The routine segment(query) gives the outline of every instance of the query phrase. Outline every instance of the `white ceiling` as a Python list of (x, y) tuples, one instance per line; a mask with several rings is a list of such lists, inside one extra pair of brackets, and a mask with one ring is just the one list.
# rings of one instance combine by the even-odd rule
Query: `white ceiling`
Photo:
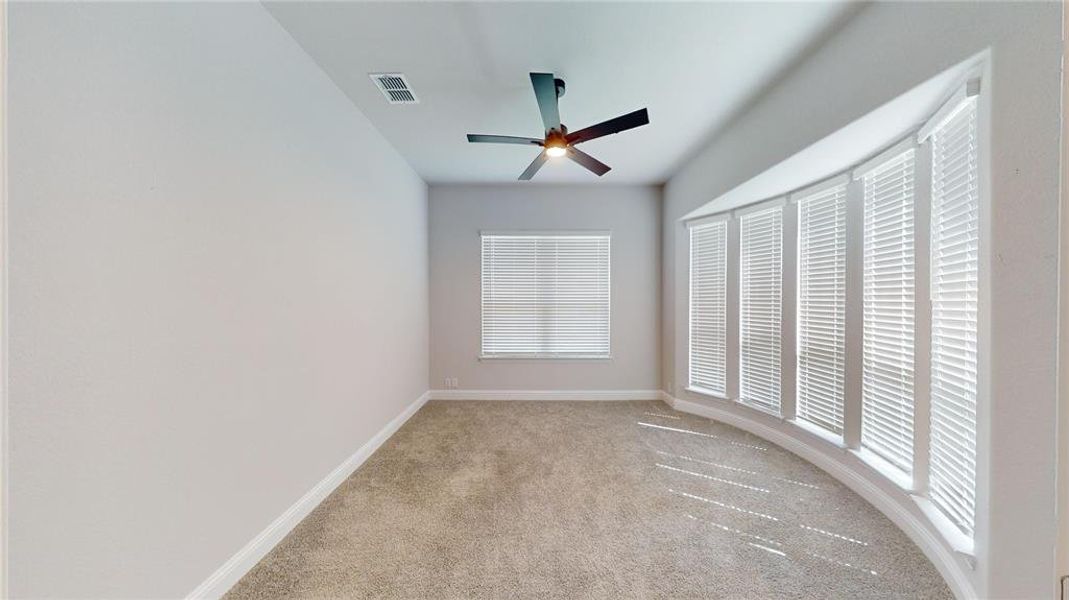
[[(567, 81), (567, 92), (560, 102), (561, 119), (572, 131), (647, 106), (651, 125), (583, 144), (582, 149), (614, 168), (600, 180), (618, 183), (662, 183), (704, 141), (803, 54), (854, 12), (854, 6), (841, 2), (752, 3), (576, 3), (508, 2), (453, 3), (267, 2), (269, 10), (427, 182), (513, 182), (536, 155), (531, 147), (466, 143), (465, 133), (482, 133), (541, 137), (542, 126), (527, 73), (534, 71), (552, 72)], [(389, 105), (367, 75), (371, 72), (405, 72), (421, 102), (416, 105)], [(546, 165), (535, 177), (535, 182), (592, 182), (597, 177), (563, 158)]]

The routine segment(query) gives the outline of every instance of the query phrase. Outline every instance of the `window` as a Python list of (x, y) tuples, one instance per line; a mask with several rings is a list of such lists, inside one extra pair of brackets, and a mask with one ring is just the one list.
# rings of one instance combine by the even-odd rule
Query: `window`
[(486, 357), (577, 358), (608, 358), (610, 350), (610, 236), (606, 233), (499, 234), (484, 232), (481, 237), (482, 275), (482, 339), (481, 354)]
[(878, 165), (863, 175), (864, 198), (863, 257), (863, 349), (862, 372), (862, 445), (908, 474), (913, 471), (914, 371), (914, 301), (914, 150), (910, 149)]
[(782, 207), (777, 207), (743, 215), (740, 219), (740, 347), (740, 401), (778, 414), (780, 410), (781, 347)]
[(932, 325), (931, 334), (931, 420), (929, 493), (932, 501), (967, 535), (972, 535), (974, 522), (976, 438), (978, 265), (978, 213), (979, 209), (976, 104), (972, 97), (962, 101), (955, 111), (932, 134), (931, 278)]
[(726, 395), (726, 271), (727, 221), (721, 220), (690, 228), (690, 351), (689, 386), (723, 396)]
[(843, 429), (845, 352), (846, 225), (846, 184), (840, 185), (802, 197), (798, 202), (798, 266), (797, 417), (833, 433), (842, 435)]
[[(916, 497), (923, 512), (957, 552), (971, 553), (975, 524), (976, 492), (980, 246), (980, 189), (978, 119), (979, 78), (966, 81), (928, 121), (911, 135), (844, 173), (811, 173), (819, 183), (789, 194), (792, 205), (771, 199), (738, 208), (734, 194), (721, 214), (706, 216), (690, 229), (690, 390), (726, 397), (725, 382), (738, 382), (738, 402), (786, 418), (818, 439), (846, 447), (873, 470)], [(726, 332), (738, 332), (738, 359), (725, 353)], [(729, 298), (724, 287), (737, 276), (738, 294)], [(794, 332), (798, 338), (784, 346), (781, 340)], [(795, 398), (781, 398), (783, 389), (793, 389)], [(796, 271), (783, 274), (783, 264)]]

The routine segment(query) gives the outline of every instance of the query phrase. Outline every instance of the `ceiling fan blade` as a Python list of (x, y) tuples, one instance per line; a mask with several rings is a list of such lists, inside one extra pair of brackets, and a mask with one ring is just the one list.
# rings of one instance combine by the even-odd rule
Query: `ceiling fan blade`
[(603, 122), (568, 134), (566, 138), (569, 144), (576, 144), (648, 124), (649, 120), (647, 109), (644, 108)]
[(467, 134), (468, 141), (472, 143), (492, 143), (511, 144), (532, 145), (543, 146), (543, 140), (534, 138), (512, 136), (473, 134)]
[(540, 152), (538, 155), (527, 168), (518, 178), (520, 180), (530, 180), (541, 167), (547, 162), (548, 158), (544, 152)]
[(594, 173), (600, 177), (612, 168), (589, 155), (575, 148), (569, 148), (567, 154), (570, 159)]
[(530, 77), (541, 115), (546, 131), (553, 130), (560, 131), (561, 127), (556, 88), (554, 75), (550, 73), (530, 73)]

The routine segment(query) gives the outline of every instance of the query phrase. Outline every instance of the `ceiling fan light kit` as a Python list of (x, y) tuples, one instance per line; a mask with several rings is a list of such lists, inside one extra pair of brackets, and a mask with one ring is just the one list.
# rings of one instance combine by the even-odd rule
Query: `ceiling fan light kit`
[(561, 123), (558, 102), (565, 92), (565, 82), (550, 73), (529, 73), (545, 129), (544, 139), (511, 136), (467, 134), (468, 141), (472, 143), (498, 143), (542, 146), (541, 151), (523, 173), (519, 176), (519, 180), (530, 180), (549, 158), (567, 157), (597, 175), (602, 176), (612, 168), (576, 148), (577, 144), (649, 124), (648, 112), (645, 108), (608, 120), (572, 133)]

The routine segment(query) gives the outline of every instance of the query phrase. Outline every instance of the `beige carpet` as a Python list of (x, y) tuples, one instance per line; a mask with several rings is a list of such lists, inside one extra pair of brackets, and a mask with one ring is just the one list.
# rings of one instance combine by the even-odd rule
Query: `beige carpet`
[(682, 598), (951, 598), (951, 594), (931, 564), (907, 538), (870, 505), (812, 465), (766, 441), (726, 425), (672, 411), (660, 402), (430, 402), (230, 591), (226, 598)]

